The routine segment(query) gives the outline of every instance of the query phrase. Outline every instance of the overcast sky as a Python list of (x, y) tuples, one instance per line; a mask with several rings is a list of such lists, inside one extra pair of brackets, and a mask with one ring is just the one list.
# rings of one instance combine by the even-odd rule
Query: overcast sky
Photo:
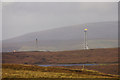
[(75, 25), (87, 23), (97, 22), (110, 21), (117, 21), (118, 15), (118, 7), (117, 2), (97, 2), (99, 3), (91, 2), (85, 2), (87, 3), (79, 2), (63, 2), (59, 3), (55, 2), (15, 2), (13, 3), (8, 2), (4, 3), (3, 4), (2, 12), (3, 34), (3, 39), (13, 38), (14, 37), (26, 34), (27, 33), (39, 31), (61, 27)]

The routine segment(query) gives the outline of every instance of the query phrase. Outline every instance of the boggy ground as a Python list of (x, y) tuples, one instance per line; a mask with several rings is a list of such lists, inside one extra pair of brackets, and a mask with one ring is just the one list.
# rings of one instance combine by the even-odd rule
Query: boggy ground
[(45, 52), (39, 51), (41, 52), (30, 51), (32, 52), (14, 52), (16, 53), (10, 52), (4, 52), (2, 55), (3, 61), (1, 62), (5, 63), (9, 63), (22, 64), (64, 64), (68, 63), (66, 64), (76, 63), (74, 64), (79, 63), (117, 63), (118, 61), (118, 48), (107, 48), (105, 49), (95, 49), (85, 50), (81, 50), (65, 51), (51, 52), (49, 51)]
[[(89, 66), (84, 66), (85, 69), (98, 71), (103, 73), (112, 74), (118, 75), (118, 64), (103, 64), (99, 65), (95, 65)], [(63, 68), (76, 69), (82, 69), (84, 67), (82, 66), (60, 66)], [(54, 66), (57, 67), (59, 66)]]
[[(10, 52), (4, 52), (2, 55), (3, 60), (2, 61), (3, 63), (16, 64), (30, 64), (34, 65), (45, 64), (70, 64), (75, 63), (73, 64), (86, 63), (105, 64), (108, 64), (106, 65), (99, 65), (89, 66), (85, 66), (85, 69), (98, 71), (101, 72), (108, 74), (116, 74), (117, 76), (118, 72), (118, 64), (117, 66), (118, 60), (118, 48), (107, 48), (105, 49), (97, 49), (83, 50), (66, 51), (50, 52), (51, 51), (43, 52), (32, 51), (30, 52), (14, 52), (16, 53)], [(82, 69), (82, 67), (80, 66), (73, 66), (71, 67), (65, 67), (63, 68), (72, 69)], [(10, 71), (8, 70), (10, 69), (6, 70), (4, 71)]]
[(43, 67), (32, 65), (15, 64), (3, 64), (2, 67), (3, 68), (2, 71), (2, 76), (3, 80), (6, 78), (10, 79), (15, 78), (19, 78), (17, 79), (22, 78), (59, 78), (58, 80), (61, 78), (74, 78), (72, 79), (77, 78), (75, 79), (82, 78), (103, 78), (116, 79), (119, 77), (116, 75), (107, 74), (92, 70), (84, 69), (73, 69), (63, 68), (47, 67)]

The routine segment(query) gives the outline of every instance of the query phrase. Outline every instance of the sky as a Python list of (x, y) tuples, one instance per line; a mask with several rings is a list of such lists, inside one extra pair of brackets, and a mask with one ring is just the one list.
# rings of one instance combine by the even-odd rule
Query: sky
[[(2, 33), (1, 35), (2, 31), (2, 6), (0, 2), (0, 40), (2, 40)], [(1, 43), (1, 42), (0, 41), (0, 43)], [(0, 44), (0, 46), (1, 46), (1, 45)], [(0, 47), (0, 49), (1, 49), (1, 48)]]
[(97, 22), (112, 21), (117, 21), (118, 19), (118, 3), (116, 2), (3, 2), (2, 7), (2, 29), (2, 40), (7, 39), (33, 32), (40, 31), (42, 31), (56, 28), (68, 26), (81, 24)]

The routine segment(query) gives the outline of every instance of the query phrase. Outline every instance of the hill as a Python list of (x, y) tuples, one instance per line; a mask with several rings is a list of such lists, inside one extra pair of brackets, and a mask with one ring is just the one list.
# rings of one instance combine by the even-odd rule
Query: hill
[(94, 48), (110, 48), (117, 47), (118, 41), (117, 42), (118, 34), (118, 26), (117, 22), (99, 22), (95, 23), (91, 23), (78, 25), (74, 25), (65, 27), (58, 28), (44, 31), (29, 33), (25, 35), (19, 36), (11, 39), (3, 40), (3, 49), (2, 47), (3, 52), (16, 50), (19, 51), (31, 51), (36, 50), (36, 45), (35, 41), (37, 37), (38, 41), (39, 50), (59, 51), (70, 50), (83, 49), (84, 32), (84, 28), (88, 28), (88, 42), (89, 48), (93, 49)]

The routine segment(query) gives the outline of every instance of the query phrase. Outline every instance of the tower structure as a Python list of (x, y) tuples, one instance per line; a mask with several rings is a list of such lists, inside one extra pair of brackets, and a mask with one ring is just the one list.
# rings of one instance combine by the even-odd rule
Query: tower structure
[(84, 48), (85, 50), (88, 49), (87, 38), (87, 30), (89, 29), (84, 29)]
[(38, 39), (36, 37), (36, 51), (38, 51)]

